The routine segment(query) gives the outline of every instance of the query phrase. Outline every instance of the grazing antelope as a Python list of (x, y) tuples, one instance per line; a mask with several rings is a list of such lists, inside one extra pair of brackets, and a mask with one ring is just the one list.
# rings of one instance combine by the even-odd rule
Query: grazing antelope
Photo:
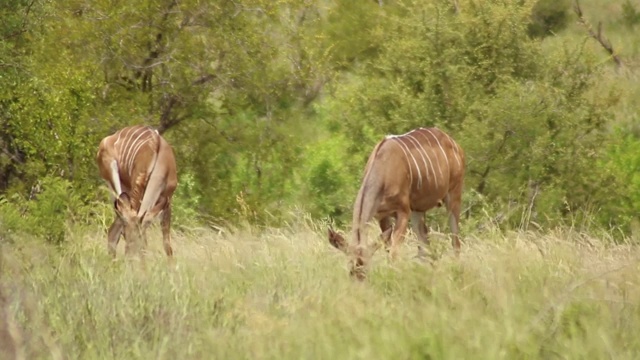
[(116, 217), (108, 232), (108, 251), (115, 259), (117, 246), (120, 236), (124, 235), (126, 243), (125, 254), (139, 250), (141, 244), (144, 250), (147, 244), (146, 229), (152, 220), (160, 214), (164, 249), (170, 259), (173, 254), (170, 238), (171, 212), (171, 198), (177, 186), (176, 164), (173, 149), (156, 130), (146, 126), (135, 125), (121, 129), (114, 134), (106, 137), (100, 142), (96, 160), (99, 168), (100, 175), (107, 183), (115, 198), (114, 204)]
[[(459, 221), (465, 164), (465, 157), (463, 149), (446, 133), (436, 128), (419, 128), (402, 135), (388, 135), (375, 146), (366, 164), (362, 183), (353, 207), (352, 240), (350, 245), (341, 235), (329, 228), (329, 240), (332, 245), (350, 256), (350, 274), (361, 280), (365, 277), (366, 266), (371, 257), (380, 246), (380, 241), (368, 247), (363, 234), (366, 224), (374, 218), (379, 222), (382, 240), (388, 249), (391, 260), (396, 257), (410, 219), (412, 227), (422, 244), (428, 245), (428, 229), (425, 223), (425, 212), (444, 203), (448, 211), (453, 247), (459, 252), (458, 225)], [(423, 256), (422, 245), (418, 245), (418, 255)], [(396, 226), (391, 226), (394, 218)]]

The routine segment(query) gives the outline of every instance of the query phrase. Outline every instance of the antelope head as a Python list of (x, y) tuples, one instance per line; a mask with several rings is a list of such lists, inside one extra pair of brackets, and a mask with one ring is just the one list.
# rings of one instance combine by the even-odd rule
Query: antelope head
[(124, 191), (115, 201), (114, 205), (116, 214), (124, 223), (123, 232), (124, 238), (129, 242), (138, 242), (142, 236), (144, 228), (143, 225), (143, 218), (138, 216), (137, 212), (132, 205), (129, 195)]
[(124, 223), (123, 234), (127, 242), (137, 242), (142, 238), (144, 238), (144, 232), (148, 227), (153, 219), (164, 207), (166, 203), (166, 198), (161, 197), (156, 205), (147, 212), (139, 215), (137, 211), (132, 204), (130, 196), (124, 191), (115, 201), (114, 205), (116, 214)]
[(349, 273), (351, 277), (361, 281), (365, 279), (369, 262), (377, 250), (381, 247), (382, 243), (388, 243), (391, 235), (392, 229), (389, 229), (382, 233), (379, 240), (370, 245), (356, 244), (348, 244), (345, 238), (330, 227), (328, 230), (328, 235), (329, 241), (333, 246), (347, 255), (349, 259)]

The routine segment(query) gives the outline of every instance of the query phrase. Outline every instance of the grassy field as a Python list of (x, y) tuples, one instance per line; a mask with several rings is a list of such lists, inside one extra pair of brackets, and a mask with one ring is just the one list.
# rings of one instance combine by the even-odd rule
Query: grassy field
[(2, 279), (4, 325), (0, 332), (0, 344), (5, 354), (17, 345), (19, 354), (29, 359), (439, 359), (601, 358), (632, 359), (640, 352), (640, 306), (639, 250), (631, 245), (613, 245), (610, 239), (593, 237), (567, 229), (544, 233), (516, 232), (503, 235), (489, 229), (479, 233), (466, 230), (465, 245), (459, 258), (454, 257), (447, 239), (436, 232), (432, 237), (433, 263), (412, 260), (415, 250), (412, 236), (407, 243), (402, 260), (390, 265), (383, 252), (376, 255), (368, 281), (360, 283), (348, 279), (345, 256), (325, 243), (323, 226), (303, 221), (284, 230), (251, 228), (225, 233), (196, 229), (175, 236), (177, 268), (169, 267), (161, 249), (159, 230), (151, 231), (150, 254), (143, 268), (141, 262), (108, 259), (103, 229), (78, 230), (62, 248), (43, 246), (41, 241), (27, 238), (3, 248)]

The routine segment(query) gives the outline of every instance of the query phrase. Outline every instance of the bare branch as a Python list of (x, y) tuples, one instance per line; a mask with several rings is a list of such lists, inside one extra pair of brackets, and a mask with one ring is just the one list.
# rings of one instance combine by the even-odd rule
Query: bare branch
[(585, 27), (590, 37), (598, 41), (601, 45), (610, 55), (617, 66), (619, 68), (623, 66), (623, 63), (619, 55), (614, 50), (612, 45), (606, 37), (602, 33), (602, 22), (599, 22), (597, 32), (593, 28), (589, 22), (587, 21), (581, 8), (579, 2), (579, 0), (575, 0), (574, 5), (574, 11), (578, 17), (578, 21)]
[(183, 118), (179, 118), (173, 115), (174, 106), (179, 105), (180, 101), (177, 95), (170, 95), (165, 105), (159, 120), (160, 125), (156, 128), (161, 134), (170, 128), (174, 126), (183, 120)]
[(216, 75), (210, 74), (205, 74), (192, 82), (192, 85), (196, 86), (197, 85), (201, 85), (206, 83), (212, 80), (216, 77)]

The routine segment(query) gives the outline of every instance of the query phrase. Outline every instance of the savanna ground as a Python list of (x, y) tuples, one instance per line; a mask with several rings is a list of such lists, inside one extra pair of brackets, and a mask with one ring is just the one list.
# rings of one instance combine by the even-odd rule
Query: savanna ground
[(390, 264), (382, 250), (375, 257), (367, 281), (360, 283), (348, 278), (346, 258), (326, 242), (324, 225), (304, 219), (281, 230), (250, 227), (228, 231), (197, 229), (175, 232), (176, 268), (167, 265), (158, 228), (151, 228), (149, 253), (143, 266), (138, 260), (124, 260), (122, 243), (115, 263), (106, 253), (105, 229), (78, 229), (62, 247), (43, 246), (40, 240), (25, 238), (11, 246), (3, 246), (2, 264), (5, 324), (2, 335), (3, 351), (8, 352), (17, 345), (17, 358), (40, 359), (201, 359), (405, 359), (636, 358), (639, 351), (640, 309), (639, 250), (631, 244), (615, 244), (606, 235), (595, 237), (568, 228), (543, 233), (523, 231), (505, 233), (489, 227), (480, 230), (464, 226), (464, 249), (456, 259), (446, 235), (435, 231), (431, 237), (432, 262), (415, 261), (415, 237), (409, 236), (402, 259)]

